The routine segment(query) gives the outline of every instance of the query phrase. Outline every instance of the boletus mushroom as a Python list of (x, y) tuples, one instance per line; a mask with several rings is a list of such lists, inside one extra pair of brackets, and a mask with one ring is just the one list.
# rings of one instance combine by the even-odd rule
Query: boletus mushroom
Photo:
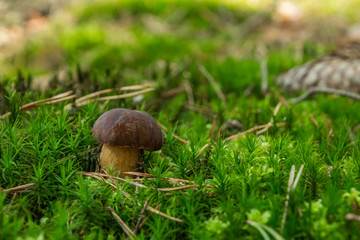
[(162, 133), (158, 124), (150, 115), (144, 112), (131, 110), (120, 108), (115, 108), (103, 113), (96, 121), (93, 127), (93, 135), (95, 139), (103, 144), (99, 162), (102, 167), (109, 167), (120, 172), (133, 171), (137, 168), (139, 162), (141, 150), (154, 151), (161, 149), (163, 141), (162, 137)]

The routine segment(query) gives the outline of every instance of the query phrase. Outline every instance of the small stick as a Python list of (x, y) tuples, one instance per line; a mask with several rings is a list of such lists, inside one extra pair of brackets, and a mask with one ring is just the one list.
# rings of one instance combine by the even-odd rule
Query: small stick
[[(154, 178), (154, 176), (150, 174), (137, 172), (122, 172), (122, 174), (134, 176), (137, 176), (150, 178)], [(192, 184), (195, 182), (188, 180), (183, 179), (169, 178), (162, 178), (165, 180), (176, 182), (188, 183)], [(214, 187), (210, 185), (206, 185), (204, 184), (201, 186), (204, 186), (208, 188), (214, 188)]]
[(101, 95), (111, 93), (113, 92), (122, 91), (137, 90), (151, 87), (151, 84), (144, 84), (140, 85), (126, 86), (118, 88), (101, 90), (84, 96), (76, 100), (76, 104), (77, 104), (88, 99), (96, 97)]
[(13, 203), (15, 199), (17, 196), (17, 192), (15, 192), (11, 199), (10, 204), (8, 206), (7, 210), (10, 211), (13, 205)]
[(80, 102), (78, 102), (77, 106), (82, 106), (91, 103), (99, 101), (105, 101), (112, 100), (121, 99), (138, 96), (138, 95), (142, 95), (142, 94), (150, 92), (155, 91), (155, 88), (148, 88), (146, 89), (130, 93), (123, 94), (119, 95), (112, 96), (102, 97), (95, 99), (91, 99)]
[(103, 171), (105, 175), (105, 177), (111, 178), (110, 179), (113, 183), (113, 184), (117, 185), (118, 184), (115, 180), (114, 177), (110, 176), (104, 168), (102, 168), (101, 171)]
[[(174, 138), (175, 138), (181, 142), (188, 145), (190, 144), (189, 142), (177, 136), (178, 135), (173, 134)], [(159, 122), (158, 121), (159, 126), (166, 132), (168, 132), (168, 129), (163, 125)]]
[(123, 230), (128, 236), (131, 240), (135, 240), (135, 235), (134, 233), (126, 224), (115, 212), (111, 207), (107, 207), (107, 208), (111, 213), (119, 224)]
[(123, 172), (121, 173), (125, 175), (137, 176), (151, 178), (155, 177), (152, 175), (147, 173), (137, 172)]
[(153, 100), (146, 104), (145, 109), (149, 109), (150, 108), (156, 104), (158, 104), (158, 103), (176, 96), (181, 93), (185, 91), (185, 87), (184, 86), (180, 86), (169, 90), (160, 96), (160, 98), (156, 99)]
[[(170, 216), (153, 208), (149, 206), (147, 206), (146, 210), (147, 210), (154, 213), (166, 218), (171, 219), (169, 220), (175, 221), (181, 223), (183, 223), (183, 220), (173, 217)], [(105, 179), (101, 177), (94, 175), (90, 175), (90, 177), (92, 177), (96, 179), (101, 180), (113, 187), (115, 189), (117, 189), (117, 186), (109, 182)], [(132, 199), (132, 196), (128, 193), (124, 191), (120, 192), (127, 198)], [(137, 204), (140, 205), (140, 203)]]
[[(267, 124), (256, 126), (243, 132), (233, 135), (225, 139), (227, 141), (228, 141), (241, 137), (245, 136), (248, 133), (256, 131), (260, 129), (272, 127), (273, 126), (272, 122), (271, 124), (267, 123)], [(285, 122), (279, 122), (281, 123), (276, 123), (277, 128), (278, 127), (281, 126), (285, 126), (288, 124)]]
[(196, 158), (198, 158), (204, 151), (206, 149), (212, 144), (208, 143), (203, 146), (195, 157)]
[[(111, 176), (107, 174), (95, 173), (82, 173), (82, 175), (88, 176), (97, 175), (101, 177), (107, 177), (111, 179), (115, 185), (117, 184), (115, 180), (116, 179), (121, 181), (126, 182), (137, 187), (148, 188), (147, 186), (135, 182), (127, 181), (124, 179), (123, 179), (116, 177)], [(162, 192), (175, 191), (181, 190), (188, 189), (198, 188), (200, 186), (196, 185), (189, 185), (187, 186), (176, 187), (170, 188), (152, 188), (153, 190), (157, 190)], [(106, 182), (110, 184), (109, 182), (104, 179), (102, 179)], [(105, 170), (103, 169), (102, 169), (103, 171)]]
[(359, 94), (343, 90), (336, 89), (330, 88), (314, 87), (309, 89), (307, 89), (309, 90), (302, 95), (298, 97), (290, 99), (290, 101), (294, 104), (301, 102), (313, 95), (319, 93), (330, 94), (334, 94), (347, 97), (352, 98), (356, 100), (360, 101), (360, 96)]
[[(127, 180), (119, 177), (111, 176), (107, 173), (106, 174), (96, 173), (99, 175), (105, 175), (105, 177), (109, 177), (109, 178), (118, 180), (125, 183), (128, 183), (137, 187), (146, 188), (148, 187), (144, 185), (139, 183), (133, 182), (131, 180)], [(104, 168), (103, 171), (105, 171)]]
[(27, 189), (36, 185), (35, 183), (28, 183), (30, 184), (26, 184), (18, 186), (8, 189), (1, 189), (0, 187), (1, 192), (10, 192), (8, 193), (23, 192), (27, 190)]
[[(89, 175), (89, 176), (98, 180), (103, 181), (112, 187), (117, 190), (118, 189), (117, 186), (117, 182), (115, 185), (112, 183), (111, 183), (105, 179), (103, 178), (105, 177), (93, 175)], [(136, 203), (131, 199), (131, 195), (128, 193), (124, 191), (120, 192), (127, 198), (128, 198), (133, 201), (134, 205)], [(121, 189), (121, 186), (118, 188)]]
[(289, 107), (289, 104), (287, 100), (277, 91), (275, 91), (275, 97), (279, 99), (283, 106), (284, 105), (285, 107)]
[(347, 221), (351, 221), (360, 222), (360, 216), (350, 213), (346, 214), (345, 218)]
[(161, 216), (169, 219), (176, 222), (183, 223), (184, 221), (180, 219), (173, 217), (170, 216), (164, 213), (157, 210), (156, 209), (149, 206), (148, 205), (146, 209), (151, 212)]
[(226, 98), (224, 94), (221, 90), (219, 86), (211, 75), (205, 68), (204, 66), (199, 63), (198, 64), (198, 68), (200, 71), (210, 83), (214, 89), (219, 98), (224, 102), (226, 102)]
[(46, 105), (50, 105), (53, 104), (60, 102), (66, 101), (68, 100), (75, 99), (76, 97), (76, 95), (70, 95), (70, 96), (59, 99), (57, 99), (45, 102)]
[(163, 94), (160, 98), (162, 100), (168, 99), (173, 97), (185, 91), (185, 87), (183, 86), (182, 86), (175, 88), (171, 89)]
[(282, 105), (282, 104), (281, 100), (276, 106), (274, 110), (274, 111), (273, 115), (276, 116), (277, 116), (278, 113)]
[(52, 100), (57, 99), (69, 96), (70, 95), (73, 93), (73, 90), (70, 90), (56, 95), (55, 96), (48, 99)]
[[(273, 126), (274, 118), (278, 113), (282, 105), (282, 104), (280, 101), (276, 106), (274, 110), (273, 116), (269, 122), (267, 124), (258, 126), (248, 130), (242, 133), (237, 134), (229, 137), (226, 139), (228, 141), (234, 139), (231, 137), (236, 137), (237, 135), (242, 136), (244, 136), (246, 133), (254, 131), (257, 131), (256, 133), (258, 135), (259, 135), (265, 132), (271, 127)], [(286, 125), (286, 123), (278, 123), (277, 122), (276, 126), (281, 126), (284, 124)], [(256, 130), (260, 130), (258, 131)]]
[(196, 189), (200, 186), (198, 185), (188, 185), (186, 186), (177, 187), (169, 188), (157, 188), (158, 191), (162, 192), (175, 191), (189, 189)]
[(144, 206), (141, 211), (136, 225), (134, 231), (133, 231), (135, 235), (139, 230), (140, 228), (140, 225), (145, 216), (145, 212), (148, 205), (150, 201), (149, 199), (145, 202)]
[[(28, 103), (20, 107), (19, 109), (23, 111), (31, 109), (37, 107), (43, 103), (48, 104), (57, 103), (52, 100), (58, 100), (65, 99), (61, 101), (65, 101), (76, 97), (73, 95), (69, 97), (68, 96), (74, 92), (71, 90), (66, 92), (54, 96), (54, 97), (49, 98), (35, 101), (30, 103)], [(8, 113), (3, 114), (0, 118), (1, 119), (11, 115), (11, 112), (6, 112)]]
[(53, 97), (41, 100), (40, 100), (23, 105), (20, 109), (23, 110), (27, 110), (35, 107), (42, 103), (57, 99), (64, 98), (62, 97), (67, 97), (73, 93), (73, 91), (71, 90), (57, 95)]
[(268, 130), (272, 125), (273, 127), (274, 119), (274, 118), (278, 113), (282, 105), (281, 100), (276, 106), (273, 113), (273, 117), (271, 119), (268, 124), (268, 126), (263, 129), (259, 130), (256, 134), (258, 135), (262, 134)]
[(332, 129), (331, 128), (332, 123), (330, 121), (326, 116), (327, 115), (323, 112), (321, 113), (326, 125), (328, 130)]
[(309, 114), (309, 117), (312, 122), (316, 128), (319, 128), (319, 124), (318, 123), (314, 117), (313, 113)]
[[(142, 228), (142, 227), (150, 217), (151, 213), (148, 214), (148, 215), (141, 224), (140, 223), (139, 229)], [(157, 210), (161, 207), (161, 203), (159, 204), (154, 208)]]
[(256, 135), (260, 135), (266, 132), (267, 130), (268, 132), (268, 129), (273, 125), (269, 123), (268, 122), (267, 126), (260, 130), (256, 132)]

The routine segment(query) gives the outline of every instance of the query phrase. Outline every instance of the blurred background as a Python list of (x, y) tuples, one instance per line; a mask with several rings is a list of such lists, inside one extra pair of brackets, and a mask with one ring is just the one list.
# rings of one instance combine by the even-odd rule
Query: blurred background
[[(10, 82), (20, 76), (32, 79), (27, 87), (34, 89), (43, 89), (60, 87), (73, 89), (69, 80), (79, 78), (78, 74), (81, 70), (81, 78), (96, 79), (95, 83), (102, 80), (101, 88), (111, 87), (148, 80), (156, 80), (172, 72), (190, 67), (189, 71), (182, 72), (180, 78), (171, 81), (195, 77), (191, 68), (194, 63), (201, 62), (219, 82), (224, 92), (244, 90), (252, 83), (257, 89), (261, 73), (258, 59), (266, 59), (270, 83), (280, 73), (296, 65), (319, 56), (346, 41), (355, 41), (360, 39), (360, 2), (356, 0), (300, 1), (250, 0), (205, 0), (201, 1), (187, 0), (72, 0), (40, 0), (34, 1), (12, 0), (0, 0), (0, 83)], [(95, 85), (87, 93), (101, 87)], [(247, 76), (246, 71), (255, 73)]]

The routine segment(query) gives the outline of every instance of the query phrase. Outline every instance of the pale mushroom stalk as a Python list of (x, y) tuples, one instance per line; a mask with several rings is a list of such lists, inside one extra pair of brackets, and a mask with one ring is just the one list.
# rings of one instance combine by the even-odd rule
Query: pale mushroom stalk
[(138, 160), (140, 157), (140, 150), (136, 148), (116, 146), (112, 146), (105, 144), (103, 144), (102, 150), (100, 156), (100, 165), (103, 167), (108, 167), (111, 169), (115, 169), (121, 171), (121, 172), (132, 171), (136, 170), (138, 164)]

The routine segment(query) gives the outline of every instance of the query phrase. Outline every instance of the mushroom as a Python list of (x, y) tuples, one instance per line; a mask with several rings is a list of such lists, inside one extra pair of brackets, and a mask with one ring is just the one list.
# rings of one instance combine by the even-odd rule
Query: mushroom
[(150, 115), (144, 112), (131, 110), (120, 108), (115, 108), (103, 113), (96, 121), (93, 128), (93, 135), (95, 139), (103, 144), (99, 162), (102, 167), (109, 167), (121, 172), (132, 171), (136, 170), (140, 157), (141, 149), (149, 151), (155, 151), (161, 149), (163, 140), (162, 137), (162, 133), (158, 124)]

